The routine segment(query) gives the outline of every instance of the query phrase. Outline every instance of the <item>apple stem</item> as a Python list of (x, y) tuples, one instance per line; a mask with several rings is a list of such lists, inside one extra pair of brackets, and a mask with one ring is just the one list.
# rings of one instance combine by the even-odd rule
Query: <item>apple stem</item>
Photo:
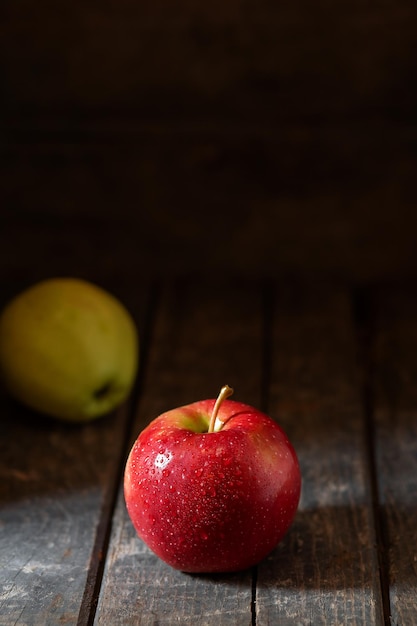
[(229, 385), (224, 385), (221, 389), (217, 398), (214, 406), (212, 411), (209, 426), (208, 433), (213, 433), (215, 428), (215, 424), (217, 415), (221, 405), (225, 399), (232, 395), (234, 390)]

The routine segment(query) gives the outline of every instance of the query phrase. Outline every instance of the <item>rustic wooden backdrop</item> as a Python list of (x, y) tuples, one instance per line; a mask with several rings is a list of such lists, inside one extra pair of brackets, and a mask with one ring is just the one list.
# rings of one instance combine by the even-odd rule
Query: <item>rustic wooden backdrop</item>
[(361, 282), (416, 276), (417, 188), (417, 10), (415, 0), (340, 1), (318, 0), (226, 0), (200, 3), (188, 0), (61, 1), (5, 0), (1, 8), (1, 122), (2, 140), (0, 264), (12, 278), (24, 275), (29, 259), (36, 255), (38, 273), (96, 274), (99, 267), (107, 272), (160, 276), (196, 273), (280, 276), (314, 275)]

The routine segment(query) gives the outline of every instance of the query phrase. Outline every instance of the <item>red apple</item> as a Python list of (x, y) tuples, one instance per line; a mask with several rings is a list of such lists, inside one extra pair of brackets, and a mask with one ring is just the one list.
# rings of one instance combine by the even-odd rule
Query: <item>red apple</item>
[(126, 464), (124, 481), (125, 499), (128, 512), (137, 533), (155, 554), (171, 566), (185, 572), (227, 572), (245, 569), (261, 561), (279, 542), (291, 525), (298, 506), (301, 484), (301, 476), (296, 454), (286, 435), (275, 421), (260, 411), (248, 405), (226, 399), (232, 392), (230, 387), (224, 386), (217, 399), (202, 400), (167, 412), (152, 421), (141, 433), (133, 446)]

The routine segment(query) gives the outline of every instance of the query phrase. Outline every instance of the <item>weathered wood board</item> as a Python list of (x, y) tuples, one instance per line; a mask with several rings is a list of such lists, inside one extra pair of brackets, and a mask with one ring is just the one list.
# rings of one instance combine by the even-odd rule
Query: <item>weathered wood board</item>
[[(260, 290), (256, 288), (247, 290), (216, 284), (201, 287), (197, 284), (177, 285), (162, 291), (153, 338), (149, 365), (145, 378), (144, 391), (139, 403), (137, 419), (134, 426), (133, 439), (151, 419), (164, 411), (202, 398), (215, 397), (222, 386), (227, 383), (235, 388), (235, 397), (258, 406), (261, 398), (262, 346), (262, 302)], [(126, 512), (122, 494), (120, 493), (96, 619), (96, 624), (139, 624), (143, 625), (176, 623), (201, 625), (218, 624), (251, 624), (252, 580), (251, 572), (224, 576), (192, 576), (173, 570), (151, 554), (136, 535)]]
[[(106, 283), (132, 310), (141, 332), (141, 368), (136, 388), (128, 403), (103, 420), (81, 426), (70, 426), (40, 417), (0, 394), (0, 626), (39, 626), (63, 623), (85, 626), (178, 624), (255, 626), (280, 625), (413, 625), (417, 612), (416, 519), (417, 460), (416, 397), (417, 299), (414, 289), (403, 286), (355, 291), (339, 284), (222, 280), (214, 282), (193, 279), (164, 282), (152, 288), (133, 281), (129, 273), (120, 281)], [(302, 498), (295, 522), (281, 544), (257, 568), (228, 575), (189, 575), (173, 570), (155, 557), (137, 536), (127, 514), (122, 491), (122, 475), (128, 451), (142, 428), (161, 412), (202, 398), (214, 397), (225, 382), (235, 388), (235, 398), (264, 409), (283, 426), (297, 450), (303, 474)], [(1, 283), (0, 300), (6, 301), (16, 286), (6, 280)]]
[(385, 572), (385, 583), (389, 593), (389, 606), (392, 626), (399, 626), (416, 623), (417, 615), (417, 388), (416, 384), (417, 372), (417, 298), (414, 290), (379, 290), (376, 298), (377, 316), (374, 360), (375, 364), (375, 450), (379, 497), (379, 508)]
[[(90, 613), (100, 569), (105, 553), (109, 525), (120, 475), (120, 461), (125, 445), (126, 430), (129, 419), (128, 404), (103, 419), (84, 425), (63, 424), (46, 418), (16, 404), (3, 393), (0, 399), (2, 417), (0, 421), (0, 625), (7, 626), (14, 624), (39, 626), (77, 623), (79, 614)], [(147, 307), (147, 288), (128, 296), (121, 285), (112, 287), (112, 291), (122, 298), (137, 320), (141, 333), (145, 333), (144, 324)]]
[(299, 454), (303, 475), (303, 487), (300, 507), (295, 524), (285, 540), (264, 563), (259, 564), (257, 584), (257, 613), (259, 624), (356, 624), (380, 624), (382, 619), (376, 547), (362, 400), (361, 379), (356, 356), (356, 334), (352, 313), (352, 301), (349, 293), (342, 290), (327, 293), (318, 286), (304, 290), (295, 288), (286, 292), (276, 291), (272, 319), (270, 390), (268, 410), (284, 425)]

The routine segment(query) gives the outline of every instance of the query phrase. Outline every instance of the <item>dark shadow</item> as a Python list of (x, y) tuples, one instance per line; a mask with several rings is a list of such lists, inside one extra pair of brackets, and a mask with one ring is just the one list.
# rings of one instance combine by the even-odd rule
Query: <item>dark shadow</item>
[(125, 405), (115, 411), (88, 423), (71, 423), (58, 421), (24, 407), (7, 396), (2, 396), (0, 400), (0, 409), (2, 416), (0, 423), (0, 456), (1, 462), (0, 507), (28, 499), (38, 500), (44, 496), (49, 499), (87, 489), (92, 486), (106, 490), (110, 477), (119, 465), (125, 439), (127, 413)]

